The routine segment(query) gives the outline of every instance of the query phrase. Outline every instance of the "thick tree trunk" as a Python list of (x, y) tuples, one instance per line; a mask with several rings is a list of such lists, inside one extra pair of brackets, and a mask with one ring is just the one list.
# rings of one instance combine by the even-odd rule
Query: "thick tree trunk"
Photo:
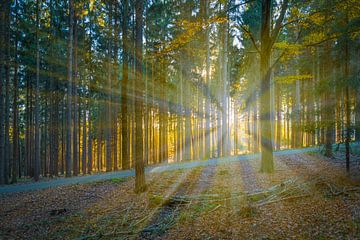
[(130, 169), (130, 148), (128, 134), (129, 129), (128, 128), (128, 98), (127, 94), (128, 90), (127, 88), (128, 82), (128, 47), (129, 43), (127, 34), (128, 28), (128, 0), (123, 0), (123, 16), (122, 27), (123, 57), (123, 61), (122, 72), (123, 76), (122, 83), (122, 99), (121, 106), (122, 118), (121, 116), (122, 122), (121, 126), (122, 132), (122, 169)]
[[(221, 79), (223, 84), (222, 89), (223, 90), (222, 97), (222, 155), (227, 157), (230, 153), (230, 140), (228, 128), (228, 117), (229, 119), (228, 110), (228, 95), (229, 91), (228, 87), (228, 21), (226, 21), (223, 26), (222, 31), (222, 44), (223, 58), (221, 63), (222, 65), (222, 79)], [(227, 3), (225, 3), (224, 9), (227, 9)], [(228, 17), (227, 15), (226, 18)]]
[(143, 128), (142, 124), (143, 106), (143, 85), (142, 62), (142, 49), (143, 45), (142, 41), (143, 35), (143, 20), (144, 0), (136, 0), (136, 36), (135, 40), (136, 58), (136, 85), (137, 93), (134, 97), (136, 98), (135, 112), (136, 130), (136, 149), (135, 174), (135, 192), (142, 192), (146, 190), (145, 175), (144, 167), (143, 150)]
[[(1, 64), (4, 69), (4, 75), (0, 76), (0, 81), (2, 81), (2, 76), (5, 76), (5, 89), (0, 86), (0, 98), (1, 104), (0, 110), (3, 109), (0, 113), (2, 115), (4, 115), (0, 117), (0, 146), (0, 157), (1, 165), (0, 170), (3, 177), (0, 182), (5, 181), (2, 183), (8, 184), (9, 182), (10, 153), (9, 138), (10, 118), (9, 120), (10, 102), (10, 97), (9, 93), (10, 85), (10, 1), (5, 1), (1, 4), (2, 13), (2, 25), (3, 29), (2, 31), (3, 37), (1, 46), (0, 51), (3, 51), (0, 66), (0, 74), (3, 74), (1, 70)], [(0, 83), (3, 87), (3, 82)], [(4, 101), (3, 97), (5, 97), (5, 103)]]
[(271, 130), (271, 121), (270, 106), (271, 102), (270, 95), (270, 80), (271, 74), (270, 63), (271, 47), (270, 28), (271, 4), (271, 0), (262, 0), (261, 39), (260, 69), (261, 76), (260, 95), (260, 116), (261, 138), (261, 171), (263, 172), (270, 173), (274, 171), (273, 154), (273, 144)]

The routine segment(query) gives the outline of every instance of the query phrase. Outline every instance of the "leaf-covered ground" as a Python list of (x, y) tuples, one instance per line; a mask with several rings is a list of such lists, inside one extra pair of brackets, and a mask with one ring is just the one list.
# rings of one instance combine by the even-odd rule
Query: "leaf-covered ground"
[(134, 178), (116, 179), (100, 182), (59, 187), (51, 189), (0, 195), (0, 239), (219, 239), (360, 239), (360, 204), (359, 157), (353, 154), (352, 175), (345, 175), (343, 153), (337, 153), (332, 160), (315, 153), (280, 156), (276, 158), (276, 172), (271, 175), (259, 173), (259, 160), (243, 161), (153, 174), (147, 175), (148, 191), (137, 196), (133, 191)]

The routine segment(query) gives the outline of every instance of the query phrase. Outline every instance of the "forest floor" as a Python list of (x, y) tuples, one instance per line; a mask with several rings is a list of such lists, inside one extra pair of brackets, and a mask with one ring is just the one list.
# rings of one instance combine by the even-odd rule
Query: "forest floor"
[[(68, 178), (62, 176), (50, 178), (48, 177), (41, 177), (39, 182), (33, 182), (31, 178), (22, 179), (17, 184), (6, 185), (0, 186), (0, 194), (5, 193), (12, 193), (36, 190), (76, 184), (82, 184), (99, 181), (110, 180), (114, 178), (125, 178), (135, 176), (134, 170), (119, 170), (121, 171), (96, 173), (91, 175), (81, 175)], [(192, 161), (186, 161), (179, 163), (165, 163), (146, 167), (146, 173), (158, 173), (175, 170), (185, 169), (203, 166), (215, 165), (237, 161), (255, 159), (259, 157), (259, 154), (244, 154), (235, 156), (220, 158), (215, 158), (206, 160)], [(310, 148), (290, 149), (274, 152), (275, 156), (317, 151), (319, 147), (308, 147)], [(343, 147), (340, 146), (341, 151)]]
[(360, 155), (356, 154), (352, 155), (351, 175), (345, 173), (344, 155), (340, 149), (331, 160), (317, 153), (299, 153), (276, 155), (275, 160), (275, 173), (270, 175), (259, 173), (260, 163), (259, 158), (251, 158), (240, 161), (230, 161), (219, 164), (215, 163), (161, 172), (148, 172), (147, 177), (148, 189), (145, 193), (137, 194), (133, 193), (134, 177), (120, 178), (113, 178), (101, 181), (56, 187), (25, 192), (0, 194), (0, 239), (221, 239), (360, 239)]

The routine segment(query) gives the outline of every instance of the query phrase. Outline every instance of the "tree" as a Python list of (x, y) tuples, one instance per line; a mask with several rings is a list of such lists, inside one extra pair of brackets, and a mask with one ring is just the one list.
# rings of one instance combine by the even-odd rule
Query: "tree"
[(282, 22), (284, 18), (288, 5), (288, 0), (283, 1), (280, 14), (276, 22), (274, 29), (271, 29), (271, 0), (262, 0), (261, 15), (261, 37), (260, 42), (261, 46), (260, 51), (260, 72), (261, 76), (260, 93), (260, 117), (261, 139), (261, 171), (263, 172), (270, 173), (274, 171), (273, 156), (273, 139), (271, 131), (271, 116), (270, 112), (271, 108), (270, 93), (270, 88), (271, 68), (270, 64), (271, 52), (273, 45), (276, 40), (281, 29)]
[(66, 128), (67, 126), (66, 135), (66, 177), (70, 177), (71, 175), (71, 149), (72, 143), (71, 139), (72, 123), (72, 89), (73, 67), (73, 41), (74, 19), (74, 2), (73, 0), (69, 0), (69, 28), (68, 51), (68, 62), (67, 95), (67, 101), (66, 124)]
[[(14, 67), (13, 88), (14, 86), (13, 103), (13, 145), (12, 178), (12, 182), (15, 183), (17, 182), (19, 166), (20, 157), (19, 154), (19, 129), (18, 122), (19, 124), (18, 111), (18, 61), (17, 57), (18, 45), (18, 38), (17, 36), (18, 32), (15, 32), (16, 36), (15, 36)], [(16, 14), (15, 21), (16, 23), (18, 19), (17, 4), (16, 6)]]
[(39, 28), (40, 28), (39, 24), (40, 18), (40, 4), (39, 0), (37, 0), (36, 3), (36, 75), (35, 96), (35, 149), (34, 170), (34, 180), (37, 181), (39, 180), (40, 170), (40, 117), (40, 101), (39, 97), (40, 87), (40, 55)]
[(135, 40), (136, 74), (136, 86), (137, 94), (134, 96), (136, 105), (135, 104), (136, 131), (136, 135), (135, 172), (135, 192), (142, 192), (146, 190), (145, 175), (144, 167), (143, 144), (143, 126), (142, 122), (143, 110), (143, 76), (142, 69), (143, 59), (142, 55), (143, 41), (143, 22), (144, 0), (136, 0), (135, 6), (136, 10), (136, 36)]
[[(129, 41), (128, 40), (128, 0), (124, 0), (123, 5), (122, 36), (123, 49), (122, 58), (122, 85), (121, 92), (122, 96), (121, 105), (121, 118), (122, 122), (121, 123), (122, 139), (128, 139), (128, 103), (129, 103), (127, 94), (128, 94), (128, 54)], [(128, 141), (122, 141), (122, 169), (130, 169), (130, 146)]]
[[(0, 50), (1, 48), (0, 55), (0, 112), (3, 113), (4, 111), (4, 94), (3, 81), (3, 69), (5, 69), (5, 65), (6, 61), (4, 53), (6, 49), (6, 37), (5, 39), (6, 34), (5, 30), (6, 20), (6, 12), (10, 11), (9, 5), (9, 1), (1, 1), (0, 4), (0, 9), (2, 9), (5, 11), (1, 11), (0, 16), (0, 22), (1, 20), (0, 27)], [(5, 119), (4, 114), (0, 114), (0, 185), (6, 183), (6, 178), (7, 178), (5, 170), (6, 165), (4, 153), (4, 142), (5, 128), (4, 130)]]

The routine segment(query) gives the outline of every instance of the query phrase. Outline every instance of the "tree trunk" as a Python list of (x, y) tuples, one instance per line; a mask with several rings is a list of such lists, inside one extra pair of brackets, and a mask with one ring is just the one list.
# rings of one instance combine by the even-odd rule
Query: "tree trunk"
[[(14, 89), (13, 100), (13, 147), (12, 178), (12, 183), (16, 183), (19, 171), (19, 138), (18, 117), (18, 62), (17, 57), (18, 43), (17, 36), (16, 34), (15, 45), (14, 67), (14, 74), (13, 85)], [(17, 5), (16, 7), (16, 23), (17, 21), (18, 16), (17, 9)]]
[[(0, 185), (5, 184), (5, 168), (4, 147), (4, 133), (5, 135), (4, 127), (5, 119), (4, 114), (0, 114)], [(1, 11), (0, 14), (0, 47), (1, 49), (5, 49), (5, 13), (8, 9), (5, 4), (9, 1), (1, 1), (0, 4), (0, 9), (6, 9), (6, 11)], [(3, 91), (4, 93), (3, 84), (3, 73), (5, 57), (3, 51), (0, 51), (0, 112), (3, 113), (4, 111), (4, 96)]]
[(123, 0), (123, 16), (122, 27), (123, 57), (123, 61), (122, 72), (123, 76), (122, 83), (122, 100), (121, 104), (122, 120), (122, 128), (121, 126), (122, 132), (122, 169), (130, 169), (130, 154), (129, 150), (130, 150), (128, 134), (129, 129), (128, 128), (128, 98), (127, 94), (128, 76), (128, 47), (129, 43), (127, 34), (128, 28), (128, 0)]
[[(223, 26), (222, 33), (222, 42), (223, 50), (222, 48), (223, 53), (222, 66), (222, 80), (223, 84), (222, 89), (223, 90), (222, 97), (222, 148), (222, 152), (223, 156), (228, 156), (230, 153), (230, 140), (228, 128), (228, 116), (229, 118), (228, 111), (228, 91), (229, 93), (228, 84), (228, 21), (226, 21)], [(225, 4), (224, 9), (228, 9), (228, 5), (225, 1)], [(228, 18), (228, 16), (225, 17)]]
[(105, 131), (106, 137), (105, 135), (106, 143), (106, 171), (108, 172), (112, 170), (112, 166), (111, 145), (112, 145), (111, 140), (112, 131), (111, 126), (112, 126), (111, 113), (111, 105), (112, 99), (111, 95), (112, 91), (111, 85), (112, 71), (112, 67), (111, 62), (112, 54), (111, 47), (112, 49), (112, 44), (111, 40), (112, 36), (112, 5), (110, 1), (109, 4), (109, 13), (108, 46), (108, 59), (107, 63), (108, 67), (107, 80), (107, 85), (105, 93), (107, 95), (106, 108), (106, 115), (107, 117), (105, 125)]
[(87, 153), (86, 149), (87, 145), (86, 140), (87, 142), (86, 131), (86, 116), (85, 103), (84, 105), (83, 116), (82, 133), (82, 174), (85, 175), (86, 173), (86, 157)]
[(277, 87), (278, 91), (276, 95), (277, 97), (276, 104), (277, 102), (277, 118), (276, 135), (276, 149), (279, 150), (281, 149), (281, 132), (282, 128), (281, 123), (281, 110), (282, 112), (281, 105), (282, 107), (281, 100), (281, 91), (279, 86)]
[(37, 46), (36, 51), (36, 75), (35, 96), (35, 149), (34, 170), (34, 180), (37, 181), (39, 180), (40, 170), (40, 110), (39, 102), (40, 80), (40, 58), (39, 54), (40, 49), (39, 36), (39, 22), (40, 6), (39, 0), (37, 0), (36, 3), (37, 8), (36, 21), (36, 42)]
[(88, 149), (88, 160), (87, 169), (88, 167), (87, 173), (90, 174), (92, 173), (93, 165), (93, 153), (92, 142), (93, 144), (92, 132), (91, 125), (92, 127), (91, 114), (89, 110), (88, 119), (88, 146), (87, 151)]
[[(211, 116), (210, 107), (211, 100), (210, 97), (210, 92), (208, 89), (207, 93), (208, 93), (205, 97), (205, 159), (209, 159), (211, 156), (211, 147), (210, 142), (211, 136), (210, 125), (211, 119), (210, 114)], [(208, 24), (205, 32), (205, 36), (206, 58), (206, 84), (209, 90), (211, 85), (210, 78), (210, 32)], [(209, 0), (203, 0), (205, 5), (205, 13), (205, 19), (208, 20), (210, 15), (209, 10)]]
[(344, 52), (344, 78), (347, 82), (346, 86), (345, 87), (345, 116), (346, 120), (345, 125), (346, 130), (345, 145), (346, 168), (346, 170), (349, 174), (350, 170), (350, 152), (351, 132), (351, 119), (350, 92), (348, 80), (349, 76), (349, 64), (350, 60), (349, 51), (349, 39), (347, 35), (345, 35)]
[(135, 192), (142, 192), (146, 190), (145, 176), (143, 154), (143, 129), (142, 125), (143, 105), (143, 90), (142, 59), (142, 50), (143, 44), (142, 40), (143, 36), (143, 20), (144, 0), (136, 0), (136, 36), (135, 40), (136, 62), (136, 86), (137, 92), (134, 96), (136, 100), (135, 110), (136, 132), (136, 150), (135, 173)]
[(270, 79), (271, 75), (270, 62), (271, 48), (270, 27), (271, 19), (270, 21), (271, 11), (271, 0), (262, 0), (262, 8), (261, 31), (261, 43), (260, 66), (261, 79), (260, 92), (260, 116), (261, 138), (261, 171), (263, 172), (270, 173), (274, 171), (273, 154), (273, 146), (271, 130), (271, 120), (270, 107), (271, 103), (270, 94)]
[(73, 57), (73, 79), (72, 84), (73, 88), (72, 92), (73, 100), (73, 118), (74, 116), (73, 123), (73, 175), (77, 177), (79, 170), (79, 160), (78, 153), (79, 155), (78, 134), (78, 121), (79, 123), (78, 114), (78, 90), (77, 92), (78, 84), (78, 35), (77, 37), (78, 26), (77, 13), (75, 7), (74, 9), (74, 13), (73, 34), (73, 52), (74, 50)]
[(69, 29), (68, 52), (68, 72), (67, 95), (67, 101), (66, 124), (66, 177), (70, 177), (71, 175), (71, 150), (72, 144), (71, 140), (72, 130), (72, 123), (71, 119), (72, 113), (72, 89), (73, 67), (73, 40), (74, 18), (74, 4), (73, 0), (69, 0)]

